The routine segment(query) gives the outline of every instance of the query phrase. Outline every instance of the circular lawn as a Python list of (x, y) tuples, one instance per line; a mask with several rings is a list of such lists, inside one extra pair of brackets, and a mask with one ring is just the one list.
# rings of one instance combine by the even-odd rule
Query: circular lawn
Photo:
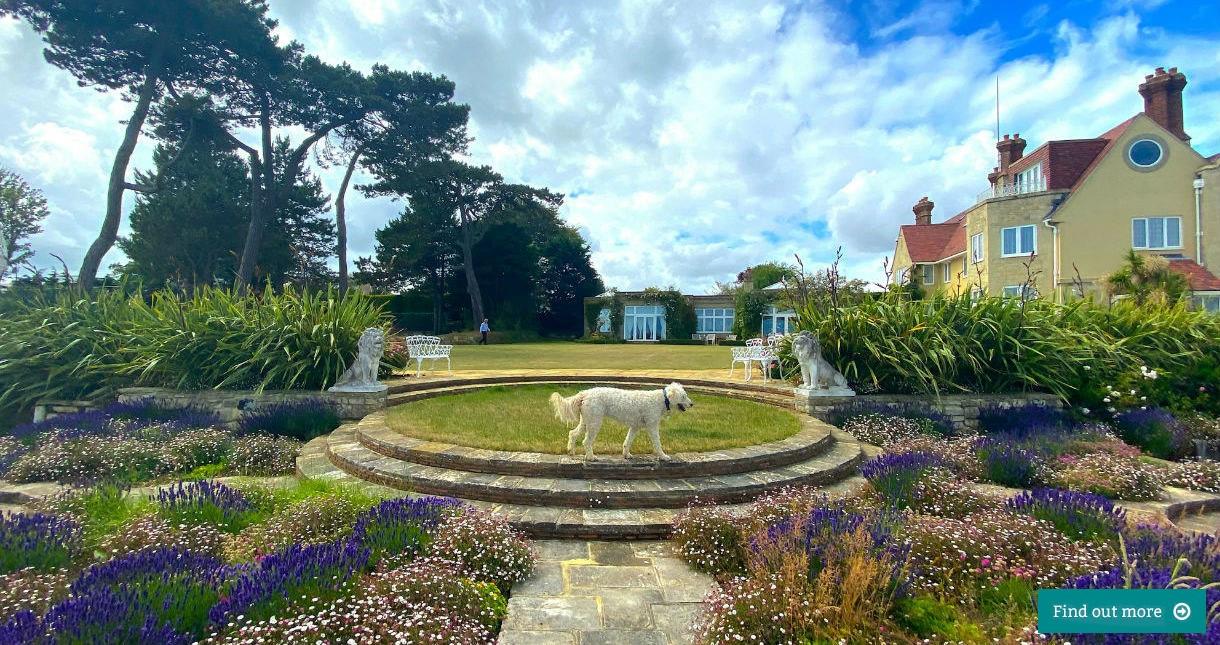
[[(555, 418), (548, 398), (553, 391), (568, 397), (589, 386), (543, 385), (499, 386), (475, 391), (420, 400), (389, 408), (386, 421), (391, 429), (411, 437), (492, 450), (564, 454), (569, 428)], [(666, 452), (707, 452), (783, 440), (801, 429), (795, 412), (755, 402), (707, 394), (691, 393), (695, 407), (686, 412), (674, 412), (661, 422), (661, 441)], [(598, 435), (595, 451), (601, 454), (619, 454), (626, 434), (626, 427), (607, 418)], [(640, 431), (631, 452), (641, 456), (653, 454), (647, 432)]]

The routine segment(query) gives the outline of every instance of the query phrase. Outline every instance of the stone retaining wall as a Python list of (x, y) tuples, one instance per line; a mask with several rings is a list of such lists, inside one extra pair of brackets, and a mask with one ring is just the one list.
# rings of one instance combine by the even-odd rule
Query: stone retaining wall
[(371, 393), (357, 392), (286, 391), (245, 391), (211, 390), (185, 391), (157, 388), (136, 387), (120, 389), (118, 397), (120, 403), (152, 398), (159, 404), (169, 407), (181, 407), (192, 406), (213, 412), (220, 416), (225, 425), (231, 427), (235, 426), (244, 411), (255, 409), (269, 404), (314, 399), (322, 399), (335, 405), (341, 418), (345, 420), (359, 420), (371, 413), (386, 408), (387, 391)]
[(905, 405), (925, 406), (946, 415), (958, 429), (977, 430), (979, 409), (995, 406), (1008, 407), (1031, 403), (1062, 408), (1062, 401), (1054, 395), (1042, 393), (1025, 393), (1021, 394), (964, 394), (944, 395), (940, 397), (913, 395), (860, 395), (847, 397), (841, 396), (795, 396), (796, 409), (823, 420), (827, 420), (833, 408), (842, 405), (867, 402), (897, 407)]

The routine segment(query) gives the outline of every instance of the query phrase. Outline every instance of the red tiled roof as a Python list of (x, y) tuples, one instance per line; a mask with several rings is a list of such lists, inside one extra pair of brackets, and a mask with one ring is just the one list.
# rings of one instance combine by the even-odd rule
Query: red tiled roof
[(958, 222), (947, 222), (942, 224), (902, 225), (900, 234), (906, 243), (908, 253), (913, 262), (922, 263), (936, 262), (965, 251), (965, 226)]
[(1112, 128), (1098, 137), (1098, 139), (1105, 140), (1106, 144), (1096, 155), (1092, 161), (1085, 167), (1071, 187), (1073, 191), (1079, 187), (1114, 146), (1116, 142), (1137, 117), (1143, 112), (1133, 116)]
[(1169, 268), (1187, 277), (1190, 287), (1192, 291), (1220, 291), (1220, 279), (1204, 267), (1189, 259), (1181, 258), (1174, 258), (1169, 261)]

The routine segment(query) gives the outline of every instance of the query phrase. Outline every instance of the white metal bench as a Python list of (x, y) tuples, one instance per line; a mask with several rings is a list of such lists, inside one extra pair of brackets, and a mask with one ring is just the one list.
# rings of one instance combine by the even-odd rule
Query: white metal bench
[(451, 360), (450, 355), (454, 345), (441, 344), (441, 338), (432, 336), (408, 336), (405, 341), (408, 351), (409, 357), (415, 361), (417, 365), (416, 377), (421, 376), (423, 361), (435, 361), (443, 359), (447, 362), (448, 371), (452, 375)]
[(779, 360), (773, 348), (769, 346), (761, 339), (748, 339), (745, 347), (730, 347), (733, 361), (731, 366), (729, 376), (733, 375), (737, 363), (742, 363), (745, 367), (745, 381), (752, 381), (752, 364), (757, 363), (762, 370), (764, 381), (769, 381), (769, 375), (768, 364), (774, 360)]

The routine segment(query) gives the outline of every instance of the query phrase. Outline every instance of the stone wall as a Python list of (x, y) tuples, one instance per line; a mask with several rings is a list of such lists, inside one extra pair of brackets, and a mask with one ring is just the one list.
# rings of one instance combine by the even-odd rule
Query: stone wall
[(211, 411), (219, 415), (226, 426), (234, 427), (244, 411), (252, 410), (269, 404), (314, 399), (322, 399), (335, 405), (340, 416), (345, 420), (359, 420), (371, 413), (386, 408), (388, 391), (374, 392), (264, 391), (244, 391), (210, 390), (186, 391), (139, 387), (121, 389), (117, 398), (121, 403), (150, 398), (163, 405), (171, 407), (184, 407), (191, 406)]
[(94, 402), (90, 401), (42, 401), (35, 404), (33, 422), (39, 422), (66, 414), (74, 414), (98, 409), (98, 405)]
[(904, 395), (814, 396), (795, 396), (795, 408), (823, 420), (827, 420), (833, 407), (855, 403), (891, 404), (896, 407), (904, 405), (918, 405), (928, 407), (949, 417), (958, 429), (977, 430), (977, 421), (980, 408), (1017, 406), (1032, 403), (1056, 407), (1062, 407), (1060, 399), (1054, 395), (1041, 393), (1026, 393), (1022, 394), (971, 394), (943, 395), (938, 398), (930, 396)]

